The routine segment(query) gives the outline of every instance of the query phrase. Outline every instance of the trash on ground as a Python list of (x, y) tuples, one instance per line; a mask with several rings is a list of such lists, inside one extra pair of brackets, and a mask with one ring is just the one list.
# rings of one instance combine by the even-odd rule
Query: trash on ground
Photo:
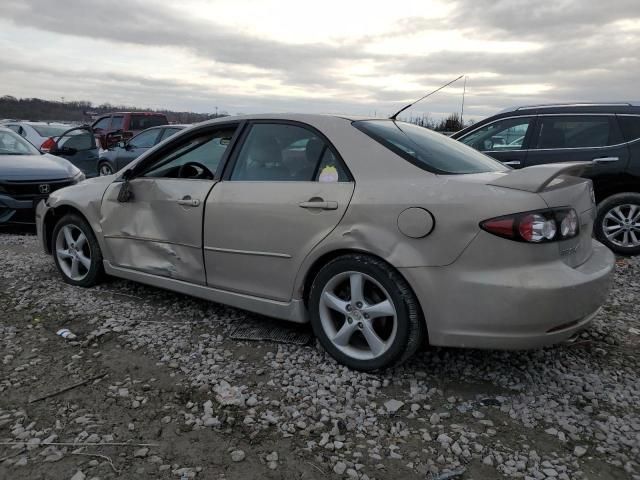
[(66, 339), (72, 340), (77, 338), (77, 336), (68, 329), (64, 328), (57, 331), (56, 334)]

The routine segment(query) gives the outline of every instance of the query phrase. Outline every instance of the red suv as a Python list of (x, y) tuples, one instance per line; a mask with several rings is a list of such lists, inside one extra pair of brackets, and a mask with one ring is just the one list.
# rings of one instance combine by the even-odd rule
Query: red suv
[(99, 117), (92, 125), (93, 130), (97, 141), (101, 148), (105, 149), (116, 144), (119, 140), (125, 140), (132, 137), (136, 134), (151, 127), (167, 125), (168, 121), (166, 115), (161, 113), (147, 112), (116, 112)]

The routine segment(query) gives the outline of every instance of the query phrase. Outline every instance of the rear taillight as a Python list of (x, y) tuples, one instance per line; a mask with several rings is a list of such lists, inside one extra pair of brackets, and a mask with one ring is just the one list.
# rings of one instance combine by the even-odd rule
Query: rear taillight
[(51, 137), (50, 137), (41, 144), (40, 150), (43, 152), (49, 152), (55, 145), (55, 140)]
[(569, 239), (579, 235), (579, 217), (573, 208), (556, 208), (555, 209), (539, 210), (498, 217), (481, 222), (480, 227), (484, 230), (495, 235), (517, 241), (533, 243), (544, 243)]

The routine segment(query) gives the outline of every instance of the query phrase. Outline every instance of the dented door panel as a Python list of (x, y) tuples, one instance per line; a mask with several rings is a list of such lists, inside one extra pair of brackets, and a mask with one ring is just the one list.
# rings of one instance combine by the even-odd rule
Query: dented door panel
[(124, 203), (118, 202), (117, 197), (122, 183), (115, 183), (109, 186), (103, 198), (100, 220), (106, 245), (105, 258), (115, 265), (138, 270), (156, 275), (202, 284), (206, 283), (202, 251), (202, 226), (205, 201), (216, 181), (160, 178), (136, 178), (129, 183), (133, 194), (133, 200)]

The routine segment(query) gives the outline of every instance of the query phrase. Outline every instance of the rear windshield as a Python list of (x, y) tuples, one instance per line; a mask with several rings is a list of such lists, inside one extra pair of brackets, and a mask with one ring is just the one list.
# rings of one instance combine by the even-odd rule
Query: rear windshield
[(130, 121), (130, 130), (143, 130), (152, 127), (164, 125), (168, 124), (166, 117), (163, 115), (132, 115)]
[(353, 122), (354, 126), (395, 153), (422, 169), (439, 174), (469, 174), (509, 170), (499, 162), (455, 140), (449, 138), (442, 134), (431, 131), (426, 128), (403, 122), (388, 120), (367, 120)]
[(42, 137), (55, 137), (59, 136), (66, 131), (73, 127), (72, 126), (64, 125), (57, 126), (55, 125), (35, 125), (31, 124), (30, 126)]

